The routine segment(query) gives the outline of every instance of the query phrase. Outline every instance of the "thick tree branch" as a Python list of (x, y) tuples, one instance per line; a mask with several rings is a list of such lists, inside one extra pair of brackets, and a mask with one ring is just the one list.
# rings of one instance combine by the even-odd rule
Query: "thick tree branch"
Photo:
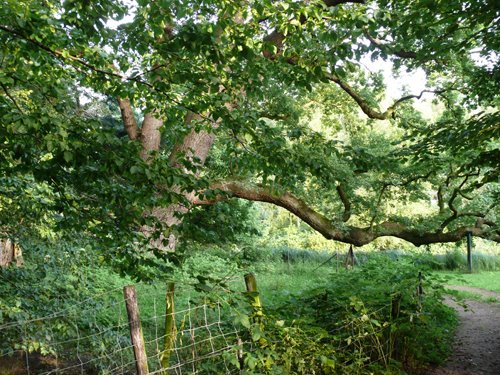
[[(175, 145), (169, 157), (170, 164), (180, 169), (181, 165), (178, 157), (184, 156), (191, 162), (196, 162), (200, 168), (204, 164), (215, 139), (215, 134), (209, 132), (205, 130), (196, 131), (194, 128), (187, 134), (182, 143)], [(189, 111), (188, 112), (185, 117), (185, 122), (186, 126), (190, 126), (193, 122), (202, 120), (203, 118), (199, 115)], [(212, 122), (215, 129), (218, 124), (213, 122)]]
[(437, 191), (437, 198), (438, 202), (439, 212), (442, 213), (444, 212), (445, 206), (443, 195), (443, 187), (444, 186), (440, 185)]
[(129, 99), (124, 99), (118, 98), (118, 103), (120, 108), (122, 120), (126, 131), (130, 140), (136, 140), (139, 136), (140, 133)]
[(386, 236), (392, 236), (403, 239), (417, 246), (434, 243), (455, 242), (465, 237), (468, 230), (475, 236), (481, 237), (500, 242), (500, 235), (480, 226), (458, 228), (452, 231), (444, 232), (422, 232), (408, 227), (400, 223), (390, 222), (385, 222), (377, 225), (372, 228), (363, 228), (340, 225), (333, 222), (307, 205), (304, 201), (287, 192), (279, 193), (268, 188), (234, 181), (216, 183), (212, 188), (223, 193), (212, 200), (195, 199), (193, 204), (212, 204), (218, 201), (232, 197), (255, 201), (267, 202), (281, 207), (296, 215), (326, 238), (359, 246), (367, 244), (379, 237)]
[(350, 219), (351, 215), (351, 203), (345, 191), (344, 183), (340, 183), (336, 188), (338, 194), (344, 206), (344, 211), (342, 217), (342, 222), (346, 222)]
[(147, 160), (152, 152), (158, 151), (160, 146), (161, 137), (160, 133), (160, 129), (163, 125), (163, 121), (157, 117), (159, 113), (154, 112), (145, 114), (141, 130), (141, 142), (142, 146), (140, 155), (143, 160)]

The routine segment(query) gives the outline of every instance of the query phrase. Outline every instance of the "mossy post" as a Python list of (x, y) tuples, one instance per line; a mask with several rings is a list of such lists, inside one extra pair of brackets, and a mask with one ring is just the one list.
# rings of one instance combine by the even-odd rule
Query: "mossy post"
[(261, 300), (258, 291), (256, 279), (254, 273), (248, 273), (244, 276), (247, 292), (251, 302), (252, 307), (254, 311), (254, 315), (258, 320), (263, 316)]
[(126, 306), (129, 322), (131, 340), (134, 350), (137, 375), (145, 375), (149, 374), (147, 358), (143, 334), (140, 320), (140, 316), (135, 287), (132, 285), (124, 287), (124, 295)]
[(162, 369), (167, 369), (169, 366), (169, 362), (171, 351), (173, 350), (175, 341), (176, 334), (175, 317), (174, 293), (175, 287), (175, 283), (171, 282), (167, 284), (166, 299), (165, 331), (164, 347), (163, 351), (161, 355), (161, 363)]

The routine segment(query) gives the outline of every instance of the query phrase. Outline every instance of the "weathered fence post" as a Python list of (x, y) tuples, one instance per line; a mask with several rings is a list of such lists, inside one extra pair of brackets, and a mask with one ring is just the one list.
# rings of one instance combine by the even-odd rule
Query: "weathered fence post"
[(131, 340), (133, 345), (136, 364), (137, 375), (147, 375), (149, 372), (146, 352), (143, 334), (140, 319), (139, 309), (137, 301), (136, 291), (134, 285), (124, 286), (124, 295), (126, 306), (129, 322)]
[(352, 245), (350, 245), (346, 259), (345, 266), (346, 269), (352, 268), (357, 264), (355, 255), (354, 254)]
[(472, 233), (473, 232), (469, 231), (467, 233), (467, 260), (468, 272), (471, 273), (472, 273), (472, 248), (473, 244), (472, 243)]
[(170, 354), (173, 349), (175, 341), (176, 332), (175, 321), (175, 313), (174, 296), (175, 284), (171, 282), (167, 284), (166, 299), (165, 331), (164, 348), (162, 353), (160, 357), (162, 369), (167, 369), (169, 365)]
[(253, 306), (255, 316), (259, 318), (263, 315), (261, 302), (257, 287), (257, 284), (255, 276), (253, 273), (247, 273), (244, 277), (247, 291), (250, 297), (252, 308)]

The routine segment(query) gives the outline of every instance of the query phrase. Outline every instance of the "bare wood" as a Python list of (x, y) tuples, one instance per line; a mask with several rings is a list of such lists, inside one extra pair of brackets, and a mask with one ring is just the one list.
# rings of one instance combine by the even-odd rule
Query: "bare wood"
[(143, 334), (140, 319), (140, 314), (136, 294), (135, 286), (132, 285), (124, 287), (124, 295), (126, 306), (129, 322), (131, 340), (133, 345), (136, 364), (137, 375), (145, 375), (149, 374), (147, 358)]
[(123, 99), (119, 98), (118, 103), (120, 108), (122, 120), (126, 131), (130, 140), (136, 140), (139, 136), (139, 130), (132, 108), (131, 104), (129, 99)]
[(163, 121), (158, 117), (156, 117), (160, 115), (157, 113), (146, 113), (143, 122), (141, 132), (141, 141), (142, 147), (140, 155), (143, 160), (147, 160), (150, 156), (151, 152), (159, 150), (161, 138), (160, 128), (162, 127)]
[(14, 261), (15, 257), (15, 246), (13, 242), (9, 239), (4, 239), (0, 240), (0, 267), (4, 267), (8, 266)]
[[(202, 167), (208, 155), (216, 135), (205, 130), (196, 131), (194, 128), (185, 137), (182, 143), (175, 145), (169, 157), (171, 165), (176, 167), (180, 167), (179, 156), (183, 155), (191, 161), (197, 160), (198, 166)], [(190, 126), (195, 122), (203, 119), (204, 118), (200, 115), (190, 111), (186, 114), (184, 122), (186, 126)]]
[(335, 187), (339, 196), (344, 206), (344, 212), (342, 216), (342, 221), (345, 222), (349, 221), (349, 220), (351, 216), (351, 203), (345, 191), (343, 182), (341, 183)]

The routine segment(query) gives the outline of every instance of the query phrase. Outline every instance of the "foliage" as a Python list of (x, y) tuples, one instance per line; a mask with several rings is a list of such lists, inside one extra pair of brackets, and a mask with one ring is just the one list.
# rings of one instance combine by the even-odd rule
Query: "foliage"
[(425, 296), (418, 296), (418, 268), (403, 260), (395, 262), (386, 258), (378, 257), (347, 273), (333, 274), (328, 285), (319, 289), (311, 296), (304, 296), (301, 303), (294, 302), (287, 307), (278, 310), (281, 314), (285, 314), (290, 320), (297, 320), (301, 327), (317, 327), (330, 333), (325, 339), (331, 347), (347, 347), (343, 352), (334, 352), (344, 366), (342, 371), (353, 373), (366, 371), (374, 363), (382, 368), (392, 368), (398, 360), (405, 368), (410, 370), (428, 363), (435, 363), (441, 361), (450, 349), (450, 333), (457, 322), (451, 310), (443, 305), (441, 301), (442, 288), (437, 288), (431, 279), (425, 278), (423, 284)]
[[(23, 246), (30, 246), (30, 251), (25, 255), (25, 266), (20, 268), (13, 266), (0, 269), (1, 286), (0, 291), (0, 327), (2, 334), (2, 341), (0, 345), (0, 354), (11, 354), (20, 349), (29, 353), (39, 353), (43, 356), (57, 356), (63, 361), (75, 359), (71, 357), (73, 340), (76, 335), (93, 338), (95, 333), (108, 332), (89, 340), (83, 340), (79, 344), (82, 353), (91, 353), (98, 358), (117, 340), (123, 340), (121, 333), (108, 329), (110, 322), (106, 317), (106, 301), (102, 298), (98, 300), (94, 298), (102, 286), (93, 280), (95, 263), (92, 259), (95, 254), (90, 247), (80, 247), (67, 243), (39, 242), (30, 244), (24, 243)], [(94, 364), (98, 367), (107, 365), (103, 362)], [(94, 311), (102, 311), (98, 318)]]
[[(264, 308), (264, 316), (256, 315), (248, 301), (252, 294), (242, 294), (244, 263), (238, 251), (220, 248), (206, 249), (186, 254), (182, 266), (169, 276), (177, 282), (176, 302), (180, 327), (185, 323), (182, 311), (199, 304), (207, 304), (207, 314), (216, 313), (221, 307), (223, 327), (233, 331), (236, 324), (244, 341), (242, 360), (248, 373), (309, 374), (313, 371), (318, 374), (369, 373), (399, 373), (403, 365), (407, 370), (438, 362), (444, 358), (454, 320), (450, 310), (443, 307), (440, 301), (441, 290), (425, 270), (423, 283), (424, 293), (420, 300), (417, 294), (418, 272), (423, 267), (418, 258), (398, 253), (358, 255), (364, 264), (346, 272), (342, 267), (338, 270), (330, 263), (323, 264), (327, 254), (301, 255), (295, 250), (296, 261), (284, 262), (281, 249), (255, 256), (263, 265), (253, 263)], [(22, 333), (24, 341), (19, 340), (18, 330), (3, 331), (8, 339), (2, 344), (5, 351), (25, 345), (43, 354), (71, 352), (71, 347), (50, 346), (55, 335), (58, 341), (73, 337), (77, 326), (82, 337), (87, 332), (108, 332), (80, 347), (81, 353), (98, 357), (109, 339), (109, 347), (126, 339), (122, 332), (107, 330), (118, 314), (123, 314), (121, 286), (132, 283), (130, 279), (123, 279), (103, 268), (98, 259), (99, 255), (91, 249), (68, 246), (63, 249), (52, 246), (34, 246), (26, 259), (26, 269), (8, 268), (2, 270), (2, 324), (18, 323), (29, 330)], [(156, 336), (158, 327), (155, 318), (163, 308), (157, 303), (164, 299), (165, 278), (161, 277), (149, 284), (139, 283), (137, 287), (145, 337), (149, 340)], [(221, 373), (220, 357), (195, 365), (207, 373)], [(62, 309), (67, 313), (56, 321), (44, 321), (43, 325), (23, 324), (30, 320), (49, 315)], [(225, 365), (239, 369), (240, 363), (236, 354), (241, 348), (236, 345), (225, 354)], [(118, 305), (106, 310), (102, 295), (115, 289)], [(86, 315), (77, 307), (85, 300), (85, 310), (96, 308), (95, 314)], [(199, 353), (212, 348), (203, 346), (203, 331), (196, 334), (200, 342)], [(213, 345), (228, 345), (214, 340)], [(148, 353), (156, 349), (148, 346)]]
[[(122, 266), (129, 273), (145, 259), (131, 255), (139, 228), (155, 227), (154, 240), (176, 231), (152, 215), (145, 215), (152, 207), (167, 208), (179, 203), (190, 205), (193, 191), (212, 199), (211, 183), (236, 180), (268, 189), (274, 198), (289, 191), (329, 219), (340, 237), (356, 228), (382, 236), (386, 221), (420, 233), (447, 233), (481, 224), (480, 236), (496, 238), (498, 183), (498, 132), (493, 125), (497, 122), (498, 91), (495, 86), (498, 69), (496, 36), (498, 11), (487, 2), (446, 1), (433, 6), (431, 17), (427, 1), (315, 1), (310, 3), (253, 1), (245, 6), (230, 0), (139, 2), (130, 10), (126, 3), (107, 0), (89, 3), (84, 1), (7, 1), (0, 12), (0, 123), (0, 176), (6, 188), (1, 191), (0, 225), (7, 236), (16, 237), (17, 228), (10, 228), (5, 212), (13, 211), (15, 218), (26, 218), (26, 228), (39, 225), (46, 215), (60, 230), (77, 229), (120, 251), (107, 257), (125, 256)], [(368, 59), (394, 66), (394, 72), (425, 70), (427, 90), (441, 110), (429, 121), (409, 103), (423, 95), (415, 93), (389, 106), (383, 105), (389, 98), (382, 73), (363, 69)], [(141, 137), (128, 140), (119, 124), (117, 107), (108, 104), (121, 98), (130, 100), (137, 121), (153, 113), (162, 121), (158, 150), (144, 150)], [(211, 134), (216, 139), (204, 167), (179, 150), (190, 131)], [(213, 228), (227, 228), (227, 205), (212, 209), (223, 221), (203, 231), (187, 225), (183, 229), (215, 239)], [(43, 199), (28, 193), (12, 196), (19, 184), (24, 192), (44, 190)], [(322, 246), (321, 240), (313, 238), (307, 245)], [(188, 113), (197, 115), (196, 121), (186, 121)], [(140, 157), (141, 152), (149, 153), (149, 163)], [(235, 232), (252, 229), (233, 226)], [(90, 103), (82, 103), (82, 97), (90, 97)]]
[(179, 229), (185, 237), (187, 242), (193, 241), (202, 244), (216, 244), (239, 243), (245, 238), (255, 236), (259, 234), (255, 209), (251, 202), (247, 202), (236, 200), (232, 200), (225, 202), (221, 202), (215, 205), (197, 207), (193, 209), (185, 216)]

